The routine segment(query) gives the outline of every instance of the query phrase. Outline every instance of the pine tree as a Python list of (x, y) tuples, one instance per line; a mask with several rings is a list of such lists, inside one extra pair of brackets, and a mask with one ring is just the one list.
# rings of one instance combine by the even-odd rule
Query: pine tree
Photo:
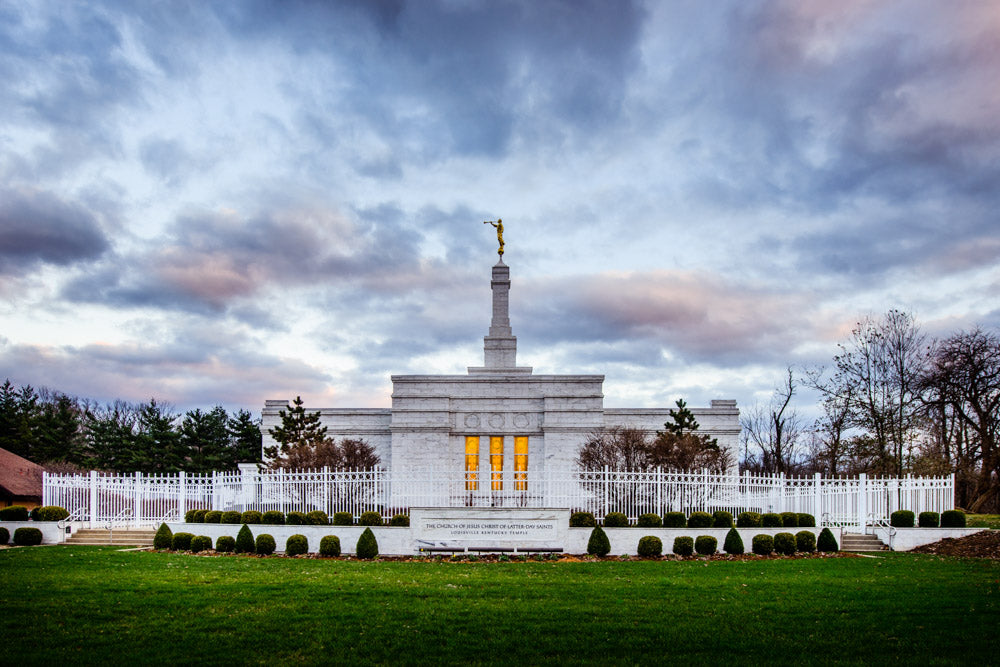
[(140, 405), (137, 416), (137, 430), (134, 449), (132, 451), (132, 469), (144, 472), (174, 472), (182, 469), (185, 459), (181, 444), (180, 435), (174, 427), (177, 416), (173, 414), (164, 406), (151, 399), (149, 403)]
[(230, 454), (232, 458), (231, 468), (235, 468), (237, 463), (250, 462), (261, 462), (262, 437), (259, 420), (254, 420), (250, 412), (246, 410), (239, 410), (235, 416), (229, 418), (227, 427), (230, 440)]
[(278, 447), (268, 447), (264, 453), (270, 458), (287, 454), (291, 448), (299, 445), (314, 446), (326, 440), (327, 427), (321, 425), (321, 415), (319, 411), (307, 413), (303, 406), (302, 398), (298, 395), (293, 402), (294, 406), (287, 406), (287, 410), (280, 410), (279, 415), (282, 425), (268, 430), (274, 440), (278, 443)]
[(228, 427), (228, 416), (224, 408), (218, 406), (210, 412), (202, 412), (199, 408), (186, 413), (179, 430), (179, 444), (187, 460), (184, 464), (184, 469), (193, 472), (207, 472), (234, 468), (231, 454)]

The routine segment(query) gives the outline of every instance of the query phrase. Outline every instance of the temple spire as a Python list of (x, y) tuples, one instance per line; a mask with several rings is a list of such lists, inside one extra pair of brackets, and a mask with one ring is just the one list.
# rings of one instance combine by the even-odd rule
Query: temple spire
[(486, 368), (514, 368), (516, 364), (516, 337), (512, 335), (509, 317), (510, 268), (500, 260), (492, 269), (491, 287), (492, 291), (492, 317), (488, 335), (484, 339), (484, 359)]

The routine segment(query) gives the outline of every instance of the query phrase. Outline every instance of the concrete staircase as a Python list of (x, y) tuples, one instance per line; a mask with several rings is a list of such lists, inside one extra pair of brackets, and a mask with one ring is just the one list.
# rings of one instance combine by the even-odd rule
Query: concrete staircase
[(888, 547), (877, 536), (869, 534), (861, 534), (844, 532), (842, 535), (842, 542), (840, 546), (840, 551), (865, 552), (887, 551)]
[(79, 529), (63, 544), (72, 545), (104, 545), (127, 546), (153, 546), (153, 541), (155, 534), (155, 530), (117, 528), (112, 531), (101, 529)]

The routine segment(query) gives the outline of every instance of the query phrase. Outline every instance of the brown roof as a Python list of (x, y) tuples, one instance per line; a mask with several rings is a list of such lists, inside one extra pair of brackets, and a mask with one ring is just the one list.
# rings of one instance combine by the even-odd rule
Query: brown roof
[(9, 496), (22, 497), (42, 497), (42, 479), (43, 467), (4, 449), (0, 449), (0, 486)]

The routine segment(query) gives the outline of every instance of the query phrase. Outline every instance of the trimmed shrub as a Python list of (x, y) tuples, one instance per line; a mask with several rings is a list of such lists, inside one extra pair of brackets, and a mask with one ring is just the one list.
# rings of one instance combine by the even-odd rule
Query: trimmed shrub
[[(638, 556), (647, 558), (660, 557), (662, 554), (663, 547), (661, 539), (655, 536), (644, 536), (638, 541), (637, 552)], [(657, 517), (659, 519), (658, 515), (652, 515)]]
[(708, 528), (712, 526), (713, 520), (712, 515), (706, 512), (696, 511), (697, 512), (692, 512), (687, 521), (687, 527), (692, 528)]
[(740, 513), (737, 517), (737, 527), (754, 528), (761, 527), (761, 517), (760, 513), (747, 511)]
[(829, 528), (823, 528), (818, 537), (817, 542), (817, 551), (824, 552), (830, 553), (840, 551), (835, 537)]
[(786, 532), (776, 533), (773, 543), (775, 551), (780, 554), (787, 555), (793, 555), (796, 550), (796, 539), (794, 534)]
[(192, 538), (190, 545), (190, 550), (195, 553), (196, 553), (212, 549), (212, 541), (209, 536), (199, 535)]
[(806, 513), (797, 513), (798, 527), (815, 527), (816, 525), (814, 516), (810, 514)]
[(287, 513), (285, 520), (285, 525), (308, 525), (308, 520), (304, 512), (292, 511)]
[(196, 523), (196, 514), (197, 510), (192, 509), (185, 512), (184, 519), (184, 523)]
[(941, 514), (940, 521), (940, 526), (944, 528), (962, 528), (966, 527), (966, 516), (964, 512), (960, 510), (947, 510)]
[(685, 514), (682, 512), (666, 512), (663, 516), (663, 526), (669, 528), (685, 528), (687, 525), (687, 520)]
[(258, 535), (255, 542), (255, 550), (258, 555), (269, 555), (273, 554), (276, 548), (276, 543), (273, 537), (269, 534), (263, 533), (265, 534)]
[(205, 523), (212, 524), (217, 524), (221, 523), (222, 511), (212, 510), (205, 513)]
[(299, 534), (293, 534), (286, 540), (285, 553), (289, 556), (294, 556), (304, 554), (308, 552), (308, 540), (306, 536)]
[(172, 540), (173, 534), (170, 528), (165, 523), (161, 523), (154, 537), (154, 549), (170, 549), (172, 545)]
[(232, 553), (235, 549), (235, 539), (230, 536), (220, 536), (216, 541), (215, 550), (220, 553)]
[(592, 531), (588, 541), (587, 550), (588, 554), (600, 556), (605, 556), (609, 553), (611, 548), (609, 540), (606, 534), (601, 527), (595, 526)]
[(58, 521), (69, 517), (69, 513), (64, 507), (51, 505), (36, 508), (35, 513), (35, 520), (40, 521)]
[(940, 515), (936, 512), (926, 511), (920, 513), (918, 517), (918, 526), (922, 528), (935, 528), (939, 527), (940, 521)]
[(190, 550), (192, 541), (194, 537), (193, 533), (181, 532), (173, 534), (171, 545), (172, 550), (177, 551), (186, 551)]
[(593, 514), (589, 512), (573, 512), (570, 517), (570, 527), (596, 527), (597, 523)]
[(796, 551), (810, 553), (816, 551), (816, 536), (810, 531), (800, 531), (795, 534)]
[(893, 512), (890, 516), (890, 525), (897, 528), (910, 528), (914, 527), (915, 520), (915, 516), (913, 512), (908, 510), (900, 510)]
[(658, 528), (662, 526), (662, 521), (659, 515), (654, 513), (646, 513), (639, 516), (637, 520), (637, 526), (647, 528)]
[(720, 528), (724, 527), (729, 528), (733, 527), (734, 523), (733, 515), (730, 512), (722, 510), (713, 512), (713, 527)]
[(285, 516), (281, 511), (275, 510), (264, 511), (261, 517), (261, 525), (283, 525), (286, 523)]
[(609, 512), (605, 517), (603, 524), (604, 527), (615, 527), (617, 528), (630, 526), (626, 514), (619, 512)]
[(329, 517), (326, 512), (319, 510), (313, 510), (306, 513), (306, 520), (308, 525), (320, 525), (324, 526), (329, 525), (330, 522)]
[(359, 559), (374, 559), (379, 555), (377, 540), (368, 526), (358, 539), (356, 547), (356, 554)]
[(731, 528), (728, 532), (726, 536), (723, 548), (727, 554), (736, 555), (742, 555), (745, 551), (744, 544), (740, 535), (736, 528)]
[(400, 513), (392, 516), (389, 521), (388, 525), (396, 527), (407, 527), (410, 525), (410, 521), (409, 516), (405, 514)]
[(383, 522), (381, 514), (376, 511), (368, 511), (362, 513), (359, 518), (358, 525), (361, 526), (382, 526)]
[(759, 555), (770, 555), (774, 550), (774, 540), (771, 535), (763, 534), (757, 534), (752, 539), (752, 552)]
[(716, 553), (718, 543), (716, 538), (711, 536), (698, 536), (695, 540), (694, 545), (696, 553), (700, 555), (711, 555)]
[(235, 551), (238, 553), (255, 553), (255, 545), (253, 535), (247, 524), (244, 524), (238, 532), (235, 544)]
[(321, 538), (319, 549), (319, 554), (323, 556), (336, 557), (341, 555), (341, 547), (339, 537), (335, 535), (326, 535)]
[(29, 512), (24, 506), (16, 505), (12, 505), (2, 509), (0, 509), (0, 521), (29, 521)]
[(13, 538), (14, 544), (20, 546), (33, 546), (41, 544), (43, 536), (41, 530), (33, 527), (20, 527), (15, 530)]
[(793, 528), (798, 526), (798, 518), (796, 513), (792, 512), (781, 512), (780, 515), (782, 522), (782, 527), (791, 527)]
[(241, 518), (241, 523), (246, 524), (261, 524), (263, 516), (261, 512), (250, 510), (242, 513)]
[(350, 512), (335, 512), (333, 518), (333, 525), (338, 526), (349, 526), (353, 525), (353, 518)]
[(194, 523), (204, 523), (206, 522), (205, 518), (209, 510), (205, 509), (196, 509), (194, 515), (195, 519)]
[(781, 515), (774, 513), (766, 513), (761, 516), (761, 527), (770, 528), (774, 528), (783, 527)]
[(29, 511), (29, 519), (32, 521), (38, 521), (38, 512), (39, 508), (35, 507)]
[(0, 545), (7, 545), (10, 541), (10, 535), (8, 530), (4, 527), (0, 527)]
[(673, 553), (680, 556), (691, 556), (694, 551), (694, 539), (688, 536), (675, 537), (672, 549)]
[(220, 524), (232, 524), (241, 524), (241, 513), (236, 511), (227, 511), (222, 513)]

